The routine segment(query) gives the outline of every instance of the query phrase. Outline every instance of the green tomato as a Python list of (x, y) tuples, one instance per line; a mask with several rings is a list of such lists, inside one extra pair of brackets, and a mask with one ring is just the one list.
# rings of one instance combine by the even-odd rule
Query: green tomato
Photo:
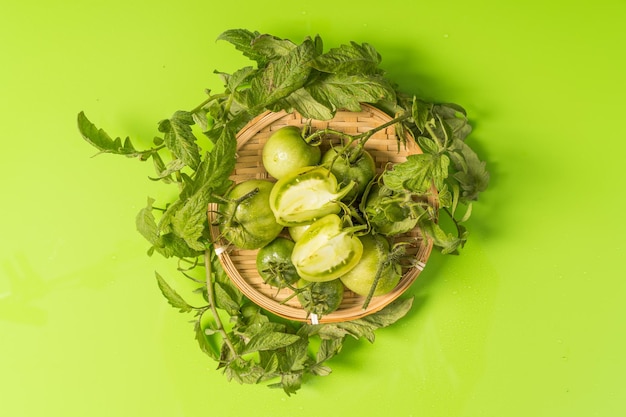
[(326, 315), (338, 309), (343, 299), (344, 287), (342, 283), (339, 279), (323, 282), (311, 282), (301, 279), (297, 283), (298, 289), (297, 298), (306, 312), (320, 316)]
[(320, 164), (330, 169), (336, 177), (341, 187), (355, 181), (356, 185), (342, 200), (348, 202), (362, 195), (368, 185), (376, 175), (376, 169), (375, 162), (371, 154), (364, 150), (354, 156), (352, 150), (340, 146), (336, 146), (329, 149), (322, 157)]
[(220, 230), (223, 236), (235, 246), (242, 249), (257, 249), (266, 245), (276, 238), (284, 227), (277, 223), (269, 204), (269, 196), (274, 184), (267, 180), (246, 180), (234, 186), (226, 196), (227, 203), (221, 204), (219, 208), (220, 214)]
[(303, 138), (299, 127), (293, 126), (286, 126), (278, 130), (271, 135), (265, 144), (262, 150), (262, 158), (263, 164), (267, 172), (273, 177), (277, 179), (282, 178), (292, 171), (307, 166), (317, 165), (320, 162), (321, 152), (318, 146), (309, 145)]
[(371, 290), (377, 275), (379, 276), (373, 296), (378, 296), (386, 294), (394, 289), (402, 277), (402, 270), (400, 264), (390, 259), (390, 248), (388, 240), (380, 235), (374, 235), (368, 234), (359, 237), (363, 246), (363, 253), (357, 265), (346, 273), (340, 277), (341, 282), (350, 290), (359, 295), (363, 296), (367, 296)]
[(286, 238), (279, 236), (262, 248), (257, 252), (256, 263), (257, 269), (260, 275), (267, 284), (275, 287), (282, 288), (295, 283), (300, 279), (294, 266), (291, 260), (291, 255), (294, 246), (294, 242)]

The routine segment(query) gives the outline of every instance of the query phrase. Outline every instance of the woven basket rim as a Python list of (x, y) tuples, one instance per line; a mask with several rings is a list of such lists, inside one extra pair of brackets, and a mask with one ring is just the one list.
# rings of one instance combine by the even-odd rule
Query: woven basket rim
[[(340, 322), (358, 319), (379, 311), (406, 292), (423, 269), (430, 255), (433, 245), (432, 240), (421, 238), (420, 243), (416, 250), (416, 261), (414, 267), (405, 272), (398, 285), (389, 293), (372, 299), (367, 309), (362, 309), (358, 302), (362, 297), (352, 294), (347, 306), (342, 305), (339, 310), (319, 318), (309, 315), (300, 307), (296, 305), (281, 304), (278, 300), (279, 295), (285, 298), (290, 291), (265, 288), (256, 281), (261, 277), (250, 278), (250, 274), (254, 275), (251, 265), (257, 251), (244, 251), (233, 248), (228, 242), (221, 238), (219, 228), (215, 223), (215, 214), (219, 205), (212, 203), (209, 207), (209, 223), (216, 253), (229, 278), (242, 293), (254, 303), (273, 314), (294, 321), (320, 323)], [(253, 146), (262, 147), (261, 140), (270, 134), (267, 129), (278, 128), (291, 123), (302, 127), (304, 123), (313, 124), (323, 124), (341, 123), (344, 119), (349, 121), (340, 127), (350, 129), (371, 128), (374, 121), (378, 125), (392, 119), (385, 112), (369, 104), (361, 104), (362, 112), (338, 111), (331, 121), (318, 121), (304, 118), (297, 112), (289, 112), (282, 110), (277, 112), (267, 111), (256, 116), (236, 134), (238, 163), (245, 158), (253, 167), (246, 170), (244, 174), (239, 175), (236, 168), (231, 177), (235, 183), (252, 178), (273, 180), (265, 171), (254, 152), (249, 155), (243, 152), (256, 138), (261, 138)], [(419, 147), (406, 133), (407, 153), (422, 153)], [(396, 145), (395, 130), (393, 126), (381, 132), (382, 137), (393, 137)], [(394, 155), (383, 150), (375, 152), (380, 155)], [(356, 120), (363, 115), (361, 121), (350, 123), (352, 119)], [(372, 138), (365, 145), (376, 143)], [(377, 140), (384, 145), (388, 139)], [(244, 278), (243, 268), (249, 269)], [(419, 235), (419, 227), (413, 230)], [(436, 204), (436, 200), (432, 199), (430, 204)], [(262, 291), (257, 287), (262, 286)]]

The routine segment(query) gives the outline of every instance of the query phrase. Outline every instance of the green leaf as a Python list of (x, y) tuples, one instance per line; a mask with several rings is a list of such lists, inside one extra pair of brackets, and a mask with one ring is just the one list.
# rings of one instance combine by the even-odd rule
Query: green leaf
[(443, 182), (448, 175), (449, 159), (447, 155), (443, 154), (414, 154), (408, 156), (406, 161), (395, 165), (393, 169), (385, 171), (383, 175), (384, 184), (391, 189), (395, 191), (399, 191), (408, 190), (417, 194), (424, 194), (428, 193), (433, 182), (437, 188), (443, 188)]
[(174, 233), (185, 241), (190, 248), (200, 251), (206, 249), (205, 242), (200, 241), (208, 227), (207, 208), (210, 196), (205, 187), (194, 194), (184, 202), (182, 206), (173, 217), (172, 221), (172, 225)]
[(384, 79), (375, 76), (336, 74), (330, 74), (323, 77), (319, 77), (315, 82), (305, 87), (313, 98), (324, 106), (330, 109), (346, 109), (352, 111), (361, 111), (360, 103), (375, 103), (385, 100), (394, 101), (395, 94), (392, 88)]
[(250, 89), (246, 90), (243, 98), (246, 105), (254, 114), (259, 113), (262, 109), (267, 108), (302, 87), (306, 82), (311, 71), (310, 63), (315, 57), (317, 53), (315, 43), (311, 39), (307, 39), (288, 54), (270, 62), (262, 71), (258, 72), (252, 80)]
[(253, 49), (252, 46), (253, 41), (259, 36), (259, 32), (253, 32), (243, 29), (233, 29), (222, 32), (217, 38), (217, 40), (223, 40), (230, 43), (245, 56), (255, 61), (263, 61), (263, 55)]
[(289, 396), (297, 392), (301, 388), (302, 382), (302, 373), (296, 372), (298, 373), (288, 373), (282, 375), (280, 383), (272, 384), (269, 385), (270, 388), (281, 388)]
[(263, 367), (264, 373), (264, 378), (270, 378), (277, 374), (279, 364), (278, 360), (277, 355), (274, 351), (259, 351), (259, 365)]
[(412, 117), (416, 126), (420, 133), (424, 132), (427, 121), (431, 118), (431, 113), (432, 105), (414, 97), (411, 108)]
[(378, 312), (364, 317), (360, 319), (357, 319), (357, 322), (367, 323), (369, 325), (377, 329), (387, 327), (395, 323), (402, 318), (409, 312), (413, 305), (414, 297), (410, 297), (408, 298), (399, 298), (395, 300)]
[(258, 71), (251, 66), (247, 66), (240, 69), (231, 74), (217, 72), (222, 78), (224, 82), (226, 89), (231, 92), (235, 92), (244, 87), (248, 85), (252, 76)]
[(295, 110), (299, 112), (303, 117), (318, 120), (328, 120), (332, 119), (335, 113), (333, 108), (327, 107), (314, 99), (308, 91), (304, 88), (300, 88), (287, 97), (279, 101), (276, 106), (273, 106), (276, 112), (282, 109), (288, 112)]
[(432, 239), (434, 245), (439, 248), (442, 254), (454, 254), (458, 253), (458, 249), (463, 246), (465, 241), (463, 238), (447, 232), (438, 224), (431, 220), (427, 220), (420, 223), (421, 230), (430, 238)]
[(253, 360), (246, 360), (240, 357), (228, 362), (224, 369), (225, 374), (228, 380), (233, 380), (241, 384), (245, 383), (248, 384), (255, 384), (263, 377), (264, 369), (256, 364)]
[(200, 255), (203, 252), (192, 249), (188, 246), (184, 239), (177, 236), (173, 233), (161, 234), (158, 242), (151, 248), (151, 252), (155, 251), (162, 255), (163, 257), (168, 258), (174, 257), (183, 259), (184, 258), (193, 258)]
[(195, 169), (198, 165), (200, 161), (200, 157), (199, 148), (196, 142), (196, 138), (190, 127), (195, 123), (191, 113), (184, 111), (177, 111), (171, 118), (161, 121), (158, 126), (158, 130), (164, 134), (164, 141), (166, 146), (175, 156), (179, 158), (187, 165)]
[[(455, 138), (463, 140), (471, 133), (472, 129), (471, 125), (470, 125), (466, 115), (466, 111), (461, 107), (452, 103), (447, 103), (445, 104), (437, 104), (432, 107), (432, 113), (437, 116), (441, 121), (447, 125)], [(441, 129), (436, 133), (441, 134)]]
[(142, 154), (136, 150), (127, 136), (122, 143), (120, 136), (113, 139), (102, 129), (97, 128), (94, 124), (89, 121), (84, 112), (80, 112), (77, 117), (78, 128), (81, 135), (86, 141), (96, 148), (102, 153), (109, 153), (123, 155), (129, 157), (134, 157)]
[(323, 72), (339, 74), (340, 73), (348, 75), (357, 75), (378, 74), (381, 72), (378, 66), (381, 61), (381, 56), (372, 45), (365, 43), (360, 45), (352, 41), (349, 45), (341, 45), (340, 47), (331, 49), (326, 53), (319, 56), (313, 61), (312, 66), (319, 71)]
[(280, 368), (283, 372), (298, 371), (303, 371), (311, 361), (310, 357), (308, 356), (309, 340), (298, 335), (298, 340), (295, 340), (294, 343), (288, 345), (284, 350), (284, 354), (279, 356), (280, 362)]
[(218, 360), (220, 355), (216, 352), (214, 348), (207, 339), (206, 335), (206, 331), (203, 327), (201, 323), (201, 316), (194, 324), (195, 338), (201, 350), (202, 351), (214, 360)]
[(280, 332), (262, 332), (254, 335), (246, 344), (241, 354), (254, 353), (252, 352), (274, 350), (284, 348), (300, 340), (300, 337), (296, 335)]
[(221, 195), (227, 190), (231, 183), (229, 177), (234, 168), (236, 161), (236, 142), (235, 133), (232, 126), (227, 125), (217, 129), (219, 136), (216, 141), (212, 150), (205, 155), (194, 174), (192, 181), (185, 187), (181, 193), (180, 198), (184, 200), (190, 198), (197, 193), (207, 197), (207, 203), (212, 195)]
[(232, 298), (229, 293), (227, 289), (219, 282), (215, 282), (214, 285), (215, 294), (216, 302), (216, 306), (226, 311), (230, 316), (235, 316), (239, 313), (240, 307), (239, 303)]
[(322, 363), (332, 358), (340, 352), (343, 347), (343, 337), (345, 334), (343, 336), (335, 338), (328, 338), (322, 339), (321, 343), (316, 355), (316, 360), (318, 363)]
[(171, 180), (171, 176), (173, 173), (178, 172), (183, 169), (187, 165), (180, 159), (175, 159), (170, 161), (166, 166), (163, 161), (159, 155), (155, 153), (153, 156), (154, 165), (157, 172), (157, 177), (152, 177), (149, 179), (156, 180), (166, 180), (166, 182)]
[(409, 298), (401, 298), (394, 301), (380, 311), (362, 318), (346, 322), (339, 322), (334, 325), (344, 330), (353, 337), (357, 338), (364, 338), (372, 344), (375, 340), (375, 330), (391, 325), (406, 315), (411, 308), (413, 301), (413, 297)]
[(179, 199), (175, 201), (168, 205), (165, 211), (162, 215), (158, 223), (158, 231), (160, 235), (168, 234), (173, 232), (173, 227), (172, 223), (177, 211), (182, 207), (183, 201)]
[(179, 309), (180, 312), (184, 313), (193, 310), (193, 307), (186, 302), (163, 278), (159, 273), (155, 272), (156, 277), (158, 286), (164, 296), (172, 307)]
[(159, 239), (159, 234), (157, 224), (153, 212), (153, 204), (155, 200), (151, 198), (148, 198), (146, 207), (142, 208), (138, 213), (135, 220), (136, 227), (140, 234), (153, 245), (157, 243)]
[(251, 42), (251, 50), (258, 56), (263, 58), (258, 58), (257, 61), (264, 63), (280, 57), (288, 55), (291, 51), (297, 47), (297, 45), (288, 39), (282, 39), (278, 37), (267, 34), (256, 36)]
[(440, 150), (439, 146), (436, 141), (430, 138), (423, 136), (419, 136), (417, 139), (418, 144), (422, 150), (426, 153), (437, 154)]
[(476, 152), (472, 149), (463, 141), (458, 139), (453, 142), (453, 151), (451, 154), (453, 164), (456, 171), (453, 176), (458, 182), (462, 191), (462, 196), (464, 201), (470, 201), (478, 199), (479, 194), (487, 189), (490, 179), (489, 173), (486, 169), (485, 162), (480, 160)]

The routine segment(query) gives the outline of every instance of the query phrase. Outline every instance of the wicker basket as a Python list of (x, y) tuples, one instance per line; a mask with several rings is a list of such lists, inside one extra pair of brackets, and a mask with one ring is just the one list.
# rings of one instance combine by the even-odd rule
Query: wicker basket
[[(237, 160), (235, 168), (230, 178), (236, 183), (251, 179), (272, 179), (264, 169), (261, 156), (264, 143), (275, 130), (288, 125), (303, 126), (307, 124), (311, 126), (312, 131), (328, 128), (352, 134), (363, 132), (389, 121), (390, 117), (383, 112), (363, 103), (361, 112), (338, 111), (332, 120), (324, 121), (305, 119), (297, 113), (275, 112), (267, 112), (260, 115), (247, 124), (237, 135)], [(269, 312), (291, 320), (311, 322), (311, 318), (301, 307), (296, 297), (291, 297), (292, 291), (288, 289), (279, 289), (265, 284), (256, 269), (256, 258), (257, 250), (241, 250), (228, 245), (228, 242), (220, 238), (220, 233), (215, 221), (217, 206), (213, 203), (209, 209), (209, 221), (211, 225), (211, 232), (220, 261), (228, 275), (237, 287), (252, 301)], [(419, 275), (431, 253), (432, 241), (422, 238), (418, 227), (401, 238), (413, 241), (407, 252), (417, 260), (416, 265), (404, 271), (402, 278), (394, 290), (387, 294), (373, 298), (366, 309), (361, 308), (365, 298), (345, 290), (343, 302), (337, 310), (320, 318), (319, 322), (336, 322), (352, 320), (379, 311), (406, 291)], [(365, 147), (375, 160), (378, 172), (381, 173), (387, 164), (403, 162), (409, 154), (422, 153), (413, 140), (406, 140), (407, 146), (399, 149), (394, 127), (390, 127), (374, 134), (366, 143)], [(312, 322), (318, 321), (316, 316)]]

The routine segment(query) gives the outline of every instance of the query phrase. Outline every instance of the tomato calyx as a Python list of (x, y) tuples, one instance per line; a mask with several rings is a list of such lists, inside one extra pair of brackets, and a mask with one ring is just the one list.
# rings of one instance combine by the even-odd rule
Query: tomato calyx
[(343, 199), (346, 202), (354, 202), (362, 196), (370, 182), (373, 180), (376, 174), (376, 166), (372, 155), (360, 146), (342, 145), (338, 145), (330, 148), (322, 157), (321, 164), (330, 170), (337, 178), (341, 186), (345, 185), (351, 182), (357, 183)]
[(314, 314), (318, 316), (318, 319), (337, 310), (343, 300), (344, 290), (343, 284), (338, 278), (330, 281), (318, 282), (312, 282), (300, 279), (297, 284), (296, 293), (298, 300), (308, 315)]
[(292, 287), (300, 278), (291, 260), (291, 255), (294, 246), (294, 242), (286, 238), (280, 236), (259, 250), (256, 257), (256, 266), (259, 274), (267, 284), (277, 288)]

